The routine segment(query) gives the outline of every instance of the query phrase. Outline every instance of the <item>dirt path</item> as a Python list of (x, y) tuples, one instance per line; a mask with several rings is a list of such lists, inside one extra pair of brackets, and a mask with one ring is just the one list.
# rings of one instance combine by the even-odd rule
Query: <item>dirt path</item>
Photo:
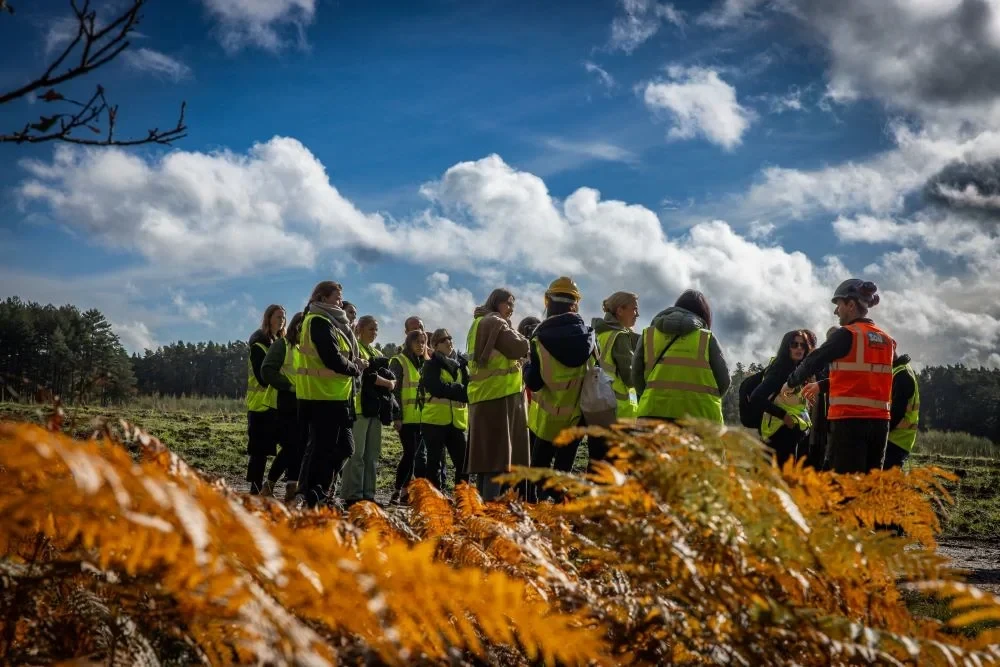
[(968, 582), (993, 593), (1000, 594), (1000, 538), (996, 539), (968, 538), (956, 537), (939, 540), (939, 553), (950, 557), (954, 566), (968, 571), (967, 578)]

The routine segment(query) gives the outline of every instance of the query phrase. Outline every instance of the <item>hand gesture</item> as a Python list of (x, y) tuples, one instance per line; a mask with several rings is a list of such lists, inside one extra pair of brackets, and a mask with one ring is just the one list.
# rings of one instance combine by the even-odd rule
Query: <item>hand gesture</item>
[(811, 402), (814, 402), (819, 393), (819, 382), (811, 382), (803, 386), (802, 393), (804, 398)]

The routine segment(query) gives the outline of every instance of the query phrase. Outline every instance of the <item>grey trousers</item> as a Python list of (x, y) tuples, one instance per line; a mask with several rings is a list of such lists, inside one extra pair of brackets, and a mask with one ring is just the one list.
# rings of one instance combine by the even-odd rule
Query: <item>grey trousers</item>
[(377, 463), (382, 449), (382, 422), (376, 417), (370, 418), (358, 416), (353, 426), (355, 449), (344, 470), (340, 496), (346, 501), (365, 500), (374, 500), (377, 480)]

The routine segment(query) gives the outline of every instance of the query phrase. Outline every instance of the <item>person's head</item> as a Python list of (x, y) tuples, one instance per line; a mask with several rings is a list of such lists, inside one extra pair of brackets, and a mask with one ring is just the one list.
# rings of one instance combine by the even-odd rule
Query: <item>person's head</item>
[(293, 315), (288, 325), (286, 336), (286, 340), (294, 345), (298, 344), (302, 323), (304, 320), (304, 315), (301, 311)]
[(799, 330), (787, 332), (783, 337), (776, 358), (779, 363), (789, 363), (796, 364), (802, 360), (812, 349), (808, 338), (803, 331)]
[(424, 325), (420, 317), (416, 316), (409, 316), (404, 322), (404, 334), (408, 334), (413, 331), (424, 331)]
[(535, 329), (540, 323), (539, 318), (532, 316), (527, 316), (520, 321), (517, 328), (518, 333), (524, 337), (529, 338), (532, 336)]
[(603, 312), (610, 314), (625, 328), (632, 328), (636, 323), (639, 316), (638, 295), (634, 293), (623, 291), (619, 291), (606, 298), (602, 304)]
[(875, 283), (858, 279), (849, 279), (842, 282), (836, 289), (831, 302), (835, 304), (834, 314), (838, 316), (840, 324), (843, 326), (858, 319), (867, 317), (869, 309), (881, 302)]
[(378, 333), (378, 323), (375, 317), (371, 315), (366, 315), (358, 319), (355, 329), (358, 340), (365, 345), (369, 345), (373, 344), (377, 337)]
[(409, 352), (416, 358), (423, 358), (426, 352), (427, 336), (425, 332), (421, 330), (415, 330), (409, 332), (406, 337), (404, 345), (404, 349)]
[(510, 319), (514, 313), (515, 305), (515, 298), (512, 292), (505, 288), (497, 288), (492, 291), (484, 304), (483, 308), (488, 312), (494, 312), (506, 319)]
[(341, 306), (343, 310), (344, 310), (350, 324), (354, 324), (357, 318), (357, 310), (355, 305), (347, 301), (343, 301)]
[(306, 309), (313, 303), (320, 303), (337, 307), (341, 307), (342, 303), (342, 285), (333, 281), (322, 281), (315, 286), (309, 300)]
[(285, 327), (286, 321), (284, 308), (277, 304), (272, 304), (267, 307), (264, 312), (260, 329), (268, 339), (274, 340), (285, 335)]
[(546, 312), (548, 317), (559, 315), (578, 312), (581, 294), (576, 284), (571, 278), (563, 276), (556, 279), (549, 286), (544, 295)]
[(453, 338), (447, 329), (442, 328), (435, 330), (431, 338), (431, 344), (435, 352), (440, 352), (446, 357), (451, 355), (454, 349)]
[(682, 308), (694, 314), (703, 320), (706, 329), (712, 330), (712, 314), (710, 306), (704, 294), (698, 290), (688, 289), (681, 294), (675, 303), (676, 307)]

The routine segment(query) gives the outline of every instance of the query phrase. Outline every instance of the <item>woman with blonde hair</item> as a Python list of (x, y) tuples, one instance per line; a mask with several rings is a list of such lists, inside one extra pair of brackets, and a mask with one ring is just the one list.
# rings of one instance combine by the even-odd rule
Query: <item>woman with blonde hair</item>
[(311, 508), (324, 500), (354, 449), (351, 427), (354, 420), (353, 394), (355, 378), (360, 377), (368, 362), (360, 356), (358, 344), (348, 318), (342, 307), (342, 286), (334, 281), (323, 281), (316, 285), (304, 310), (305, 315), (298, 343), (298, 354), (293, 356), (300, 422), (309, 432), (299, 477), (299, 488), (295, 504), (308, 504)]
[(268, 384), (261, 375), (261, 367), (268, 351), (273, 342), (285, 334), (285, 312), (282, 306), (273, 303), (265, 309), (260, 328), (253, 333), (248, 342), (248, 384), (246, 400), (248, 415), (248, 449), (247, 480), (250, 484), (250, 494), (255, 495), (261, 493), (268, 456), (276, 456), (276, 424), (277, 392), (268, 390)]
[[(620, 421), (634, 421), (637, 414), (638, 402), (631, 376), (631, 364), (640, 335), (632, 330), (639, 317), (638, 294), (618, 290), (602, 302), (604, 317), (592, 319), (592, 326), (597, 337), (600, 364), (604, 371), (613, 378), (613, 388), (617, 401), (616, 417)], [(590, 462), (606, 459), (608, 447), (604, 438), (587, 437)]]
[(469, 356), (469, 382), (467, 392), (469, 400), (469, 432), (466, 458), (465, 473), (477, 473), (479, 493), (486, 500), (492, 500), (501, 494), (502, 486), (492, 480), (495, 476), (508, 472), (513, 465), (530, 466), (530, 448), (521, 370), (519, 361), (529, 355), (529, 340), (513, 329), (511, 321), (515, 306), (515, 298), (512, 292), (499, 287), (491, 293), (484, 304), (475, 309), (473, 322), (467, 337), (466, 349)]

